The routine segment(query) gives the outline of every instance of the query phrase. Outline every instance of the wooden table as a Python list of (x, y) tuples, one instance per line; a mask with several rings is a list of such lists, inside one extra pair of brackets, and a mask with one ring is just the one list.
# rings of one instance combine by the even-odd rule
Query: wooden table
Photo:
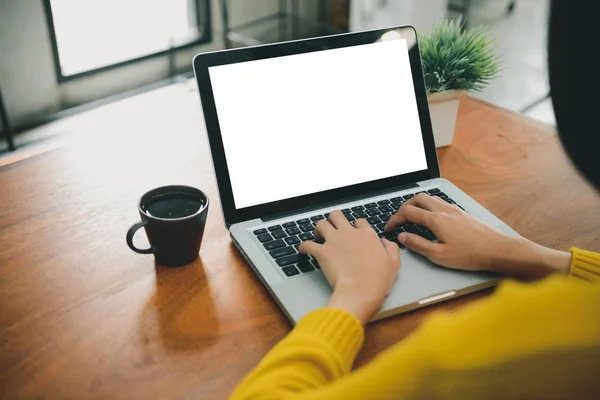
[[(290, 331), (291, 327), (229, 240), (223, 221), (196, 94), (172, 91), (138, 104), (116, 104), (80, 117), (81, 139), (63, 148), (0, 168), (0, 398), (21, 398), (224, 399), (270, 348)], [(439, 152), (443, 174), (523, 235), (541, 243), (561, 249), (574, 245), (600, 251), (600, 200), (570, 166), (551, 127), (467, 97), (462, 101), (454, 145)], [(208, 192), (212, 202), (200, 258), (194, 264), (173, 270), (155, 266), (152, 257), (131, 253), (125, 242), (125, 230), (138, 219), (135, 202), (145, 190), (167, 183), (191, 184)], [(479, 293), (372, 324), (367, 331), (366, 342), (356, 364), (363, 365), (387, 347), (407, 336), (431, 312), (459, 307), (487, 294)], [(141, 246), (145, 235), (138, 235)]]

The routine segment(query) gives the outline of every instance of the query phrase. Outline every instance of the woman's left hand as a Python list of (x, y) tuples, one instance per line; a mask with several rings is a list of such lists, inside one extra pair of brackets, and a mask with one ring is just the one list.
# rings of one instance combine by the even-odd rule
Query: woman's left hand
[(355, 315), (363, 324), (367, 323), (380, 308), (386, 295), (391, 289), (400, 266), (399, 249), (397, 245), (385, 239), (380, 239), (365, 219), (358, 219), (353, 226), (340, 211), (332, 211), (328, 220), (321, 220), (317, 223), (315, 233), (316, 240), (325, 240), (324, 244), (308, 241), (301, 244), (298, 251), (313, 255), (318, 261), (325, 276), (335, 291), (327, 307), (341, 309)]

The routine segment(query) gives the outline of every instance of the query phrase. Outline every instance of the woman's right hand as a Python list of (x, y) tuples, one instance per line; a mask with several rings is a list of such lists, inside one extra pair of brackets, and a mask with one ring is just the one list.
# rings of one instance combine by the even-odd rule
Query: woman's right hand
[(421, 254), (436, 264), (451, 268), (469, 270), (486, 270), (526, 279), (539, 278), (553, 272), (567, 272), (570, 265), (571, 254), (549, 249), (522, 238), (510, 237), (470, 215), (454, 205), (449, 204), (437, 197), (422, 193), (407, 201), (402, 205), (396, 214), (391, 217), (384, 230), (390, 231), (407, 221), (424, 225), (434, 233), (439, 242), (432, 242), (414, 234), (402, 232), (398, 236), (398, 241), (409, 249)]

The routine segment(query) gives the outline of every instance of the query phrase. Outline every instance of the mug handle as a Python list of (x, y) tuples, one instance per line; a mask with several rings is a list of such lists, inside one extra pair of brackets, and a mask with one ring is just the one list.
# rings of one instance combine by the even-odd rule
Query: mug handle
[(152, 254), (155, 250), (153, 246), (147, 249), (139, 249), (134, 246), (133, 242), (133, 238), (137, 230), (144, 226), (148, 223), (148, 220), (143, 220), (133, 225), (128, 231), (126, 238), (128, 246), (135, 252), (142, 254)]

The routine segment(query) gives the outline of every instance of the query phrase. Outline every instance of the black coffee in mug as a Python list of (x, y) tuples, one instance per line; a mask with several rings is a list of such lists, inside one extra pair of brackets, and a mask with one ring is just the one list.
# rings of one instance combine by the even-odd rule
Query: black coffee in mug
[[(143, 195), (138, 204), (138, 209), (142, 221), (133, 225), (129, 230), (126, 237), (128, 245), (133, 251), (143, 254), (154, 254), (157, 263), (166, 266), (180, 266), (193, 262), (198, 256), (207, 216), (209, 203), (206, 195), (198, 189), (186, 186), (165, 186), (150, 191)], [(133, 237), (136, 231), (141, 227), (145, 229), (151, 247), (147, 249), (138, 249), (133, 244)]]
[(147, 205), (145, 209), (146, 213), (151, 216), (168, 219), (173, 218), (180, 218), (189, 216), (194, 214), (203, 207), (203, 203), (193, 196), (183, 193), (167, 193), (158, 198), (154, 202)]

